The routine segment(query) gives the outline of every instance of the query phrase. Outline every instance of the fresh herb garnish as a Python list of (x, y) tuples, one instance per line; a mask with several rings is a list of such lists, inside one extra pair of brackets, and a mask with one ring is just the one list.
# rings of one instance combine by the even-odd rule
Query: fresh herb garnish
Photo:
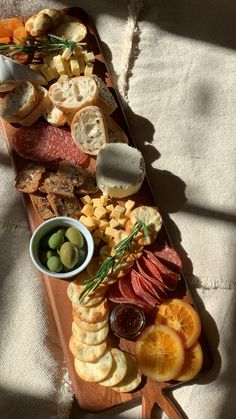
[(48, 41), (37, 40), (30, 37), (25, 38), (25, 44), (20, 44), (10, 43), (8, 44), (4, 43), (0, 43), (0, 54), (4, 54), (7, 53), (7, 56), (12, 57), (17, 53), (22, 52), (28, 54), (38, 52), (47, 52), (63, 50), (66, 48), (70, 48), (73, 51), (74, 48), (78, 46), (84, 46), (87, 44), (75, 41), (66, 39), (67, 38), (57, 36), (52, 34), (48, 34)]
[(101, 265), (96, 275), (84, 282), (86, 283), (85, 288), (81, 293), (79, 298), (82, 303), (84, 299), (91, 291), (95, 291), (108, 275), (112, 274), (115, 269), (124, 257), (126, 253), (130, 248), (132, 244), (134, 238), (142, 228), (146, 237), (148, 234), (148, 230), (146, 224), (142, 221), (138, 221), (134, 226), (131, 234), (115, 246), (115, 251), (116, 251), (114, 256), (108, 256), (105, 260)]

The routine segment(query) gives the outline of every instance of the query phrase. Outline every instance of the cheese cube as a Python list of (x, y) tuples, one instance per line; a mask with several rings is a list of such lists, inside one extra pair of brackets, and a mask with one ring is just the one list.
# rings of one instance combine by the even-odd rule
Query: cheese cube
[(98, 226), (98, 223), (99, 221), (95, 215), (94, 215), (90, 218), (92, 218), (96, 227)]
[(114, 211), (120, 212), (121, 215), (125, 213), (125, 207), (119, 206), (121, 205), (116, 205), (114, 209), (116, 210)]
[(66, 60), (67, 61), (69, 60), (72, 54), (72, 49), (68, 47), (66, 48), (65, 49), (62, 54), (62, 59)]
[(53, 52), (55, 53), (52, 53), (44, 57), (43, 60), (44, 64), (47, 64), (50, 68), (54, 68), (55, 67), (54, 62), (54, 56), (58, 55), (58, 52)]
[(125, 206), (126, 210), (132, 210), (134, 208), (135, 204), (135, 202), (131, 200), (127, 200), (125, 203)]
[(115, 219), (111, 219), (109, 223), (109, 225), (111, 228), (115, 228), (119, 226), (120, 225), (119, 221)]
[(116, 237), (116, 236), (118, 232), (118, 230), (115, 230), (117, 229), (111, 227), (107, 227), (105, 231), (105, 235), (107, 236)]
[(87, 63), (84, 70), (84, 75), (87, 76), (92, 76), (94, 67), (94, 64), (92, 63)]
[(65, 70), (65, 74), (69, 76), (70, 78), (71, 74), (70, 67), (68, 61), (66, 61), (66, 60), (62, 58), (63, 65)]
[(111, 204), (109, 205), (107, 205), (106, 208), (107, 212), (110, 213), (114, 210), (114, 206)]
[(72, 55), (69, 61), (71, 74), (75, 76), (80, 76), (80, 71), (81, 73), (79, 63), (76, 57), (76, 56), (73, 55), (73, 57)]
[(114, 238), (112, 236), (108, 235), (104, 235), (103, 237), (103, 241), (104, 241), (110, 246), (108, 247), (113, 247), (115, 244)]
[(118, 210), (117, 212), (114, 208), (110, 214), (110, 218), (112, 218), (119, 219), (122, 215)]
[(73, 53), (74, 51), (74, 53), (77, 57), (77, 59), (80, 55), (83, 49), (82, 46), (78, 45), (74, 48)]
[(83, 74), (85, 69), (85, 65), (84, 58), (81, 56), (79, 56), (78, 59), (78, 61), (80, 69), (80, 73)]
[(124, 227), (127, 222), (128, 221), (126, 217), (122, 217), (117, 220), (120, 226)]
[(57, 55), (53, 57), (54, 67), (60, 75), (65, 75), (67, 74), (65, 69), (63, 61), (61, 55)]
[(81, 211), (81, 213), (87, 216), (88, 217), (92, 216), (94, 213), (93, 206), (90, 204), (85, 204)]
[(93, 237), (102, 238), (103, 236), (103, 231), (98, 229), (96, 229), (93, 233)]
[(92, 203), (94, 207), (98, 207), (103, 206), (100, 198), (93, 198), (92, 201)]
[(101, 206), (99, 206), (95, 208), (94, 213), (95, 217), (99, 220), (102, 218), (104, 218), (106, 216), (107, 212), (105, 208)]
[(49, 68), (47, 64), (44, 64), (43, 66), (42, 64), (41, 71), (43, 75), (47, 80), (48, 81), (50, 81), (56, 78), (57, 78), (57, 73), (55, 73), (53, 69)]
[(105, 206), (108, 204), (108, 195), (102, 195), (100, 198), (102, 205)]
[(101, 243), (101, 239), (97, 237), (96, 236), (93, 240), (96, 247), (97, 246)]
[(81, 198), (80, 199), (83, 204), (91, 204), (92, 202), (92, 200), (89, 195), (87, 195)]
[(93, 52), (91, 51), (92, 52), (87, 52), (84, 56), (85, 62), (88, 63), (94, 63), (95, 61), (95, 56)]
[(83, 224), (91, 231), (95, 229), (96, 227), (96, 225), (94, 221), (91, 217), (87, 217), (83, 215), (79, 218), (79, 221)]
[(104, 230), (108, 227), (109, 227), (109, 222), (106, 220), (101, 219), (101, 220), (98, 221), (98, 225), (99, 229), (103, 231)]

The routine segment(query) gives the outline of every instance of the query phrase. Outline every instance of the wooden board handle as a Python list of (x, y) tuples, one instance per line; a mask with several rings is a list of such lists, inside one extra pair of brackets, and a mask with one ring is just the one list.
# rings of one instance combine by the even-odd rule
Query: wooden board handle
[(154, 405), (158, 405), (161, 410), (165, 412), (169, 419), (183, 419), (182, 415), (179, 411), (173, 404), (166, 396), (160, 386), (155, 386), (155, 390), (154, 392), (150, 386), (145, 386), (145, 389), (143, 393), (142, 400), (142, 419), (154, 419), (153, 412)]

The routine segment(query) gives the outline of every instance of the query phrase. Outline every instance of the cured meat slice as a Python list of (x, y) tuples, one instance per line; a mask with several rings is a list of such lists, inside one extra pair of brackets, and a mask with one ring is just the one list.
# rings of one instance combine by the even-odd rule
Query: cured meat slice
[(146, 291), (145, 287), (142, 287), (139, 274), (136, 271), (132, 270), (131, 273), (131, 280), (132, 286), (134, 290), (137, 295), (145, 300), (150, 305), (154, 307), (157, 303), (156, 299), (148, 292)]
[(153, 283), (143, 276), (138, 272), (135, 273), (139, 276), (141, 285), (142, 285), (142, 288), (156, 299), (156, 303), (159, 304), (162, 302), (167, 298), (167, 294), (164, 292), (158, 287), (153, 285)]
[(178, 281), (180, 280), (180, 275), (175, 272), (173, 272), (163, 265), (155, 256), (152, 252), (145, 250), (146, 255), (149, 260), (149, 264), (147, 260), (146, 259), (146, 264), (150, 265), (150, 261), (152, 266), (150, 269), (153, 269), (158, 270), (163, 280), (165, 287), (170, 290), (173, 291), (176, 289)]
[(125, 304), (125, 303), (129, 304), (133, 304), (138, 306), (144, 310), (145, 311), (149, 311), (154, 307), (150, 307), (145, 301), (142, 301), (138, 300), (138, 297), (133, 298), (129, 297), (129, 298), (123, 296), (121, 293), (117, 283), (116, 284), (112, 286), (109, 290), (107, 294), (107, 298), (111, 301), (115, 303), (122, 304), (122, 303)]
[(168, 268), (173, 271), (179, 273), (181, 273), (182, 269), (182, 263), (180, 258), (177, 252), (166, 244), (161, 246), (156, 245), (151, 247), (151, 249), (153, 253), (157, 258), (159, 260)]
[(143, 308), (152, 309), (152, 305), (151, 307), (144, 299), (139, 297), (135, 292), (132, 286), (130, 273), (129, 275), (123, 277), (119, 280), (118, 287), (121, 293), (124, 298)]
[(148, 269), (147, 264), (149, 264), (152, 269), (152, 265), (148, 262), (146, 257), (141, 257), (140, 259), (136, 261), (137, 268), (141, 275), (153, 284), (155, 288), (158, 288), (163, 294), (163, 298), (167, 298), (167, 294), (165, 290), (165, 286), (162, 278), (160, 274), (157, 270), (151, 272), (151, 276), (150, 273), (150, 269)]
[(13, 144), (16, 152), (24, 158), (39, 162), (62, 162), (80, 165), (86, 162), (89, 157), (78, 148), (73, 142), (70, 131), (65, 128), (58, 128), (42, 122), (38, 122), (31, 127), (23, 127), (18, 129), (13, 137)]

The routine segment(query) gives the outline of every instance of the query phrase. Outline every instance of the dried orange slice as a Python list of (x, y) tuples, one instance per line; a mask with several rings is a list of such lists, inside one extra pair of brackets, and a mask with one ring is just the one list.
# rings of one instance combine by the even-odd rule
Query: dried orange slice
[(175, 379), (175, 380), (180, 381), (188, 381), (194, 378), (200, 371), (202, 366), (203, 360), (203, 354), (201, 346), (197, 341), (197, 343), (187, 350), (185, 352), (185, 359), (183, 367), (180, 373)]
[(182, 369), (184, 363), (185, 353), (182, 341), (175, 331), (167, 326), (163, 325), (154, 325), (147, 327), (137, 340), (135, 349), (138, 368), (144, 375), (153, 379), (159, 382), (162, 382), (171, 380), (179, 374)]
[(165, 302), (159, 306), (158, 312), (155, 320), (155, 324), (163, 324), (167, 325), (176, 331), (182, 340), (185, 348), (187, 349), (196, 343), (200, 335), (201, 331), (201, 324), (199, 316), (195, 309), (189, 304), (179, 299), (170, 299)]

